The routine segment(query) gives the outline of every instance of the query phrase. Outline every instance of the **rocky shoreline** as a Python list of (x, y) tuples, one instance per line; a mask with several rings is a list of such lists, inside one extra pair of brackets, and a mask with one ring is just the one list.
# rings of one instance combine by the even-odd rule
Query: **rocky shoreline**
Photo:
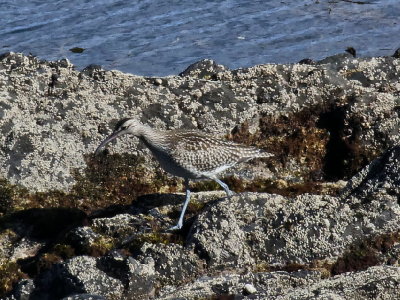
[[(276, 65), (260, 65), (245, 69), (231, 70), (210, 60), (203, 60), (189, 67), (178, 76), (151, 78), (105, 70), (93, 65), (79, 71), (66, 60), (50, 62), (16, 53), (0, 55), (0, 298), (5, 299), (394, 299), (400, 296), (400, 163), (399, 129), (400, 121), (400, 59), (396, 53), (393, 57), (355, 58), (349, 54), (341, 54), (318, 61), (304, 60), (298, 64)], [(159, 169), (147, 150), (134, 138), (121, 139), (98, 158), (92, 155), (100, 140), (108, 134), (117, 120), (127, 116), (134, 116), (159, 128), (195, 128), (239, 142), (257, 146), (275, 154), (273, 158), (263, 159), (241, 166), (225, 176), (225, 180), (237, 194), (228, 199), (212, 182), (193, 183), (193, 195), (182, 231), (166, 232), (176, 221), (184, 198), (181, 180), (170, 177)]]

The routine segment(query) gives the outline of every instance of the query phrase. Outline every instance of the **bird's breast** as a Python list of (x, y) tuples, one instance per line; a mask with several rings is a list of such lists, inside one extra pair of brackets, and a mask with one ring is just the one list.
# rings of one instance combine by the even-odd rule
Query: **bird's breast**
[(184, 166), (178, 163), (171, 155), (167, 150), (161, 149), (155, 147), (149, 146), (149, 148), (154, 156), (158, 161), (161, 167), (167, 172), (175, 176), (191, 179), (199, 179), (203, 177), (202, 175), (198, 173), (195, 169), (188, 166)]

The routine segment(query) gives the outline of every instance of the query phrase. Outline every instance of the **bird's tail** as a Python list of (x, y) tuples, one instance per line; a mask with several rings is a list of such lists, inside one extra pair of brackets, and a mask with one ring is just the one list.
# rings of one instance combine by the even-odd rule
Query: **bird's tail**
[(268, 152), (262, 149), (257, 149), (259, 150), (256, 157), (261, 158), (265, 158), (274, 156), (274, 154)]
[(243, 155), (241, 160), (242, 162), (250, 160), (256, 158), (266, 158), (274, 156), (274, 154), (265, 151), (265, 150), (254, 147), (250, 147), (252, 148), (247, 148), (245, 152), (247, 152), (247, 153)]

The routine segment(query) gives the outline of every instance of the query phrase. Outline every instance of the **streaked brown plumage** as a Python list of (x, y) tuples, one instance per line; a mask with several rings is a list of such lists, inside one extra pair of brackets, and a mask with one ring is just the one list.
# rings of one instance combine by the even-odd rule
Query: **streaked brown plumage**
[(180, 229), (182, 226), (184, 213), (190, 199), (189, 180), (194, 180), (211, 179), (217, 181), (229, 196), (232, 194), (227, 185), (218, 179), (216, 175), (233, 166), (238, 163), (244, 162), (254, 158), (273, 156), (270, 154), (257, 148), (242, 145), (232, 142), (219, 139), (195, 130), (178, 130), (162, 131), (154, 129), (142, 124), (134, 119), (123, 119), (117, 123), (113, 133), (100, 144), (95, 153), (97, 154), (107, 143), (119, 136), (128, 133), (132, 134), (140, 138), (151, 151), (154, 156), (159, 162), (161, 167), (166, 171), (173, 175), (185, 178), (186, 194), (186, 200), (182, 210), (180, 218), (177, 225), (171, 229)]
[(256, 157), (260, 157), (265, 156), (262, 151), (253, 147), (248, 147), (232, 142), (221, 140), (197, 131), (185, 131), (178, 130), (174, 131), (166, 132), (165, 136), (170, 141), (169, 150), (172, 159), (177, 163), (187, 169), (193, 170), (195, 177), (192, 179), (207, 177), (220, 173), (219, 169), (225, 167), (230, 167), (236, 164), (250, 159)]

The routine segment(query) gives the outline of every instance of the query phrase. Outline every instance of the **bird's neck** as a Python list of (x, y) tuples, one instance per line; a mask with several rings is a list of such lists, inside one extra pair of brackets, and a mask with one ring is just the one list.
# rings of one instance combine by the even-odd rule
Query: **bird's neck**
[(162, 131), (154, 129), (148, 126), (144, 125), (140, 128), (139, 137), (146, 145), (148, 147), (152, 150), (153, 149), (160, 150), (164, 150), (168, 147), (165, 136), (164, 136)]

